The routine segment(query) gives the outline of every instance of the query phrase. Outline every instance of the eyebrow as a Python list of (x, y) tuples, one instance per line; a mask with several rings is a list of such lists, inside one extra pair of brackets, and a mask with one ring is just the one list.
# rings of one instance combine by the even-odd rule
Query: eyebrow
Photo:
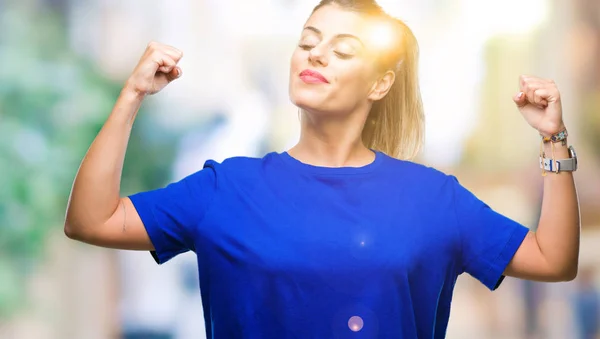
[[(350, 38), (354, 39), (364, 46), (363, 41), (362, 43), (361, 39), (354, 35), (345, 33), (340, 33), (342, 34), (338, 34), (334, 37), (337, 39), (344, 38)], [(322, 32), (318, 29), (312, 26), (308, 26), (304, 27), (304, 30), (308, 30), (313, 32), (321, 36), (322, 36)]]

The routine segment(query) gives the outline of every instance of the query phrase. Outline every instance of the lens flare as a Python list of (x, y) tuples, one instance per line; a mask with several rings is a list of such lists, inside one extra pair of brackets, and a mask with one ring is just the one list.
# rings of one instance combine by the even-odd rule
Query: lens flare
[(361, 317), (357, 316), (353, 316), (349, 319), (348, 324), (349, 328), (354, 332), (358, 332), (359, 331), (363, 328), (364, 324), (363, 320)]
[(382, 22), (377, 22), (370, 27), (368, 36), (370, 44), (377, 49), (388, 49), (394, 45), (394, 40), (395, 34), (394, 29), (391, 24)]

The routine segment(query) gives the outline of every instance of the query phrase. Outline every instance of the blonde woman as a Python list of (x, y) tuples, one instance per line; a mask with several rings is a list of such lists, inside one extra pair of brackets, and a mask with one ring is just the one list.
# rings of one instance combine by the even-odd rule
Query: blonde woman
[[(410, 161), (422, 144), (424, 118), (417, 77), (417, 43), (408, 26), (384, 13), (375, 1), (323, 0), (307, 20), (291, 60), (289, 87), (291, 101), (301, 110), (301, 135), (297, 144), (287, 151), (270, 153), (261, 158), (235, 157), (219, 163), (210, 160), (197, 172), (166, 187), (125, 197), (119, 197), (120, 176), (128, 140), (136, 113), (145, 96), (156, 93), (183, 74), (177, 65), (183, 54), (175, 48), (152, 42), (124, 87), (109, 118), (89, 149), (75, 180), (66, 217), (65, 232), (72, 239), (103, 247), (150, 251), (159, 265), (188, 250), (197, 254), (207, 338), (444, 338), (454, 286), (458, 275), (468, 272), (493, 291), (506, 276), (542, 281), (573, 280), (578, 269), (579, 231), (578, 203), (572, 173), (576, 164), (573, 152), (568, 151), (558, 89), (552, 81), (522, 76), (520, 92), (513, 99), (526, 121), (545, 138), (546, 159), (540, 159), (546, 170), (541, 220), (536, 233), (494, 211), (459, 184), (454, 177)], [(378, 44), (373, 34), (383, 25), (392, 30), (393, 44)]]

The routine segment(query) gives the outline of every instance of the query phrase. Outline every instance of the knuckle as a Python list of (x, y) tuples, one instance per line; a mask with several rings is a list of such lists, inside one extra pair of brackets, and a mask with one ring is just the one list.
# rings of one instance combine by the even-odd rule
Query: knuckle
[(174, 60), (170, 57), (171, 56), (165, 55), (163, 59), (163, 60), (166, 65), (173, 65), (175, 64)]
[(170, 56), (172, 60), (176, 62), (180, 60), (182, 56), (182, 54), (179, 50), (175, 49), (172, 49), (168, 51), (168, 55)]
[(161, 52), (157, 50), (153, 50), (149, 57), (149, 59), (154, 60), (152, 61), (157, 61), (157, 62), (163, 59), (163, 56)]

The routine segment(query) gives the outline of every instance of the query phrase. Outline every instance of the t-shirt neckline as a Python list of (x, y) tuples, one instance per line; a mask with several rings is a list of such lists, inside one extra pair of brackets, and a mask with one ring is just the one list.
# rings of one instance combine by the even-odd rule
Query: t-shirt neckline
[(301, 172), (328, 175), (347, 175), (367, 173), (373, 171), (376, 167), (380, 165), (383, 160), (385, 155), (379, 151), (373, 150), (375, 158), (371, 163), (358, 167), (345, 166), (343, 167), (330, 167), (318, 166), (304, 163), (293, 157), (286, 151), (279, 153), (281, 159), (288, 165)]

